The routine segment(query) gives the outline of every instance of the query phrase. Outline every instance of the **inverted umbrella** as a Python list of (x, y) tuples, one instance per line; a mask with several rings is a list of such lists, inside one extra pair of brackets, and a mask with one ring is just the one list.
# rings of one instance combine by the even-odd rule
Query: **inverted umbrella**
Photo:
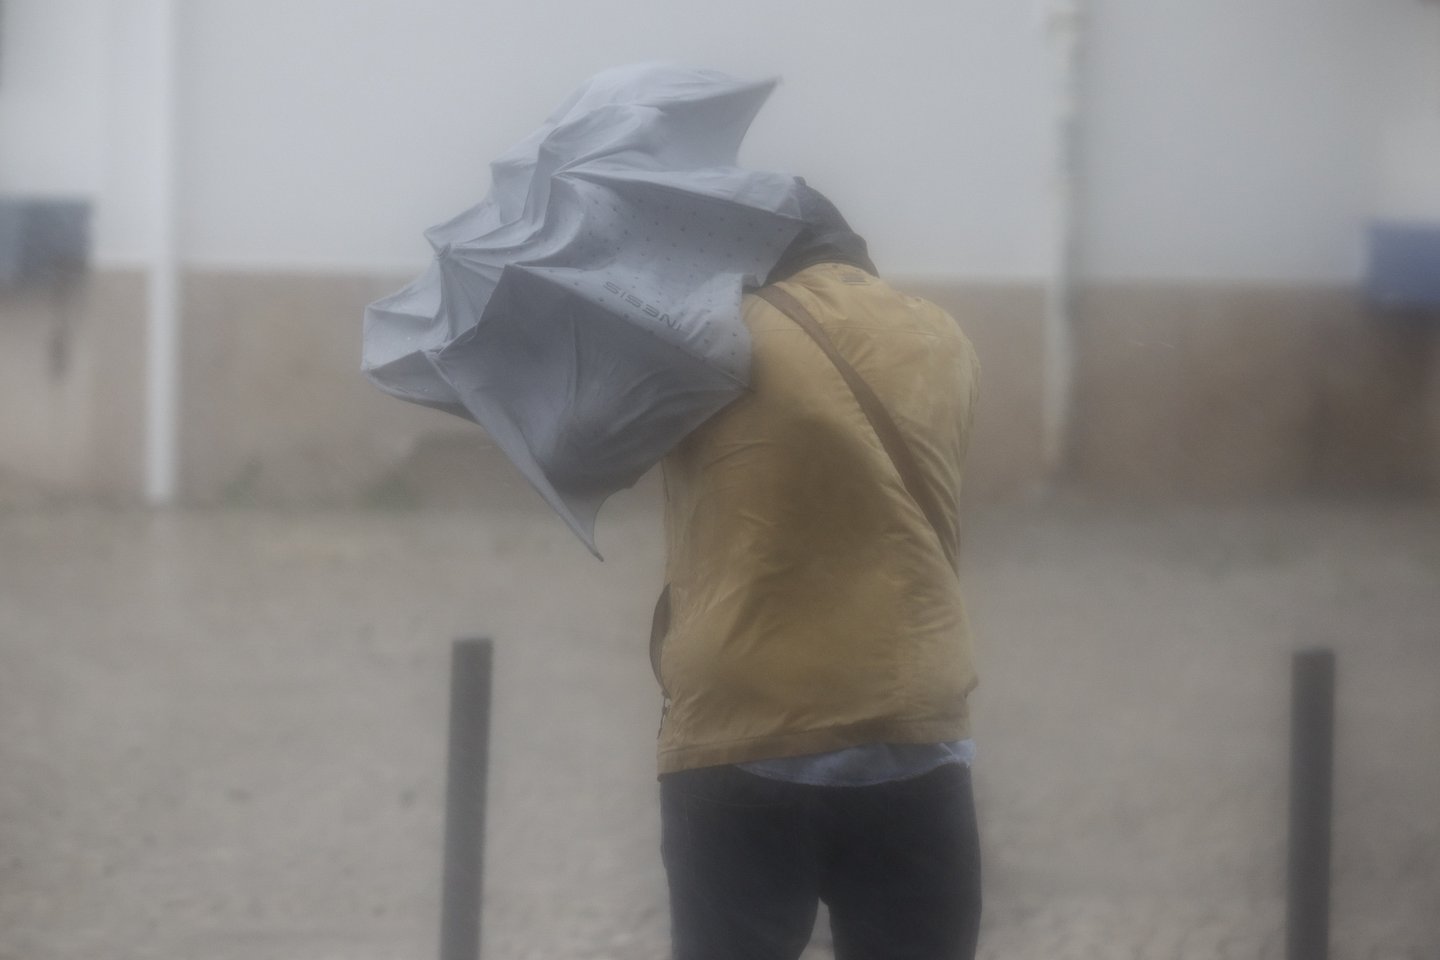
[(742, 290), (763, 280), (801, 226), (795, 178), (736, 167), (739, 143), (776, 81), (746, 82), (715, 72), (648, 64), (606, 71), (576, 90), (536, 132), (492, 163), (492, 188), (478, 205), (426, 233), (436, 255), (427, 272), (406, 288), (366, 308), (362, 371), (393, 396), (452, 412), (477, 422), (593, 552), (595, 515), (608, 496), (631, 485), (689, 432), (739, 395), (748, 380), (749, 342), (741, 317)]

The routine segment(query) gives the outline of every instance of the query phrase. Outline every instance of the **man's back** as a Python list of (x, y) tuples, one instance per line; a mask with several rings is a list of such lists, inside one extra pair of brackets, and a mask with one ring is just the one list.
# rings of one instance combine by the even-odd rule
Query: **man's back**
[(872, 426), (834, 365), (802, 328), (762, 299), (748, 298), (745, 320), (753, 338), (751, 392), (695, 432), (666, 460), (668, 565), (673, 617), (660, 656), (662, 680), (671, 699), (661, 738), (660, 772), (835, 750), (866, 743), (938, 743), (968, 736), (965, 696), (974, 684), (968, 631), (955, 568), (958, 551), (958, 499), (976, 392), (977, 368), (973, 350), (953, 319), (929, 303), (904, 296), (864, 270), (837, 262), (807, 267), (782, 285), (809, 310), (894, 419), (946, 521), (937, 532), (910, 496)]

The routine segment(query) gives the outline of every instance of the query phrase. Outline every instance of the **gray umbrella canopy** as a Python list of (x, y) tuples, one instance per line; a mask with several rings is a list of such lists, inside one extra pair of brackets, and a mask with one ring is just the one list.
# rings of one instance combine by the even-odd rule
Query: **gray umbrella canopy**
[(478, 205), (426, 233), (436, 255), (427, 272), (402, 290), (366, 308), (362, 371), (383, 390), (402, 399), (446, 410), (478, 422), (593, 552), (595, 515), (608, 496), (631, 485), (691, 430), (739, 395), (748, 380), (749, 342), (741, 317), (742, 289), (759, 284), (801, 227), (796, 180), (788, 176), (736, 167), (739, 143), (776, 81), (744, 82), (713, 71), (644, 64), (605, 71), (579, 88), (531, 135), (492, 164), (492, 189)]

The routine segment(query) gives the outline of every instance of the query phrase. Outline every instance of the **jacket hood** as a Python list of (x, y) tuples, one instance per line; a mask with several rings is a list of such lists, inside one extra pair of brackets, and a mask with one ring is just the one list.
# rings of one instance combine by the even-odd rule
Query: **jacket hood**
[(796, 178), (797, 194), (803, 226), (766, 278), (766, 284), (779, 282), (810, 266), (824, 262), (840, 262), (859, 268), (875, 276), (880, 274), (869, 257), (866, 241), (853, 230), (835, 205), (820, 192), (807, 184), (803, 178)]

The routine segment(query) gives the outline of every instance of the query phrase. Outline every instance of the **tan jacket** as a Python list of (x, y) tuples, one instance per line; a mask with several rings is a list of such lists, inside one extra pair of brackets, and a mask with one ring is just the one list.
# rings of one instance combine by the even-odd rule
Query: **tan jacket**
[(766, 301), (747, 296), (744, 317), (753, 339), (750, 392), (695, 431), (664, 461), (670, 624), (659, 651), (659, 672), (668, 700), (659, 743), (659, 772), (832, 750), (873, 742), (942, 742), (969, 736), (966, 697), (975, 684), (969, 631), (955, 567), (959, 552), (958, 503), (979, 370), (972, 347), (954, 320), (933, 304), (903, 295), (857, 268), (828, 263), (808, 268), (779, 285), (808, 308), (841, 352), (876, 392), (898, 425), (949, 522), (938, 536), (907, 492), (874, 431), (833, 364), (802, 329)]

